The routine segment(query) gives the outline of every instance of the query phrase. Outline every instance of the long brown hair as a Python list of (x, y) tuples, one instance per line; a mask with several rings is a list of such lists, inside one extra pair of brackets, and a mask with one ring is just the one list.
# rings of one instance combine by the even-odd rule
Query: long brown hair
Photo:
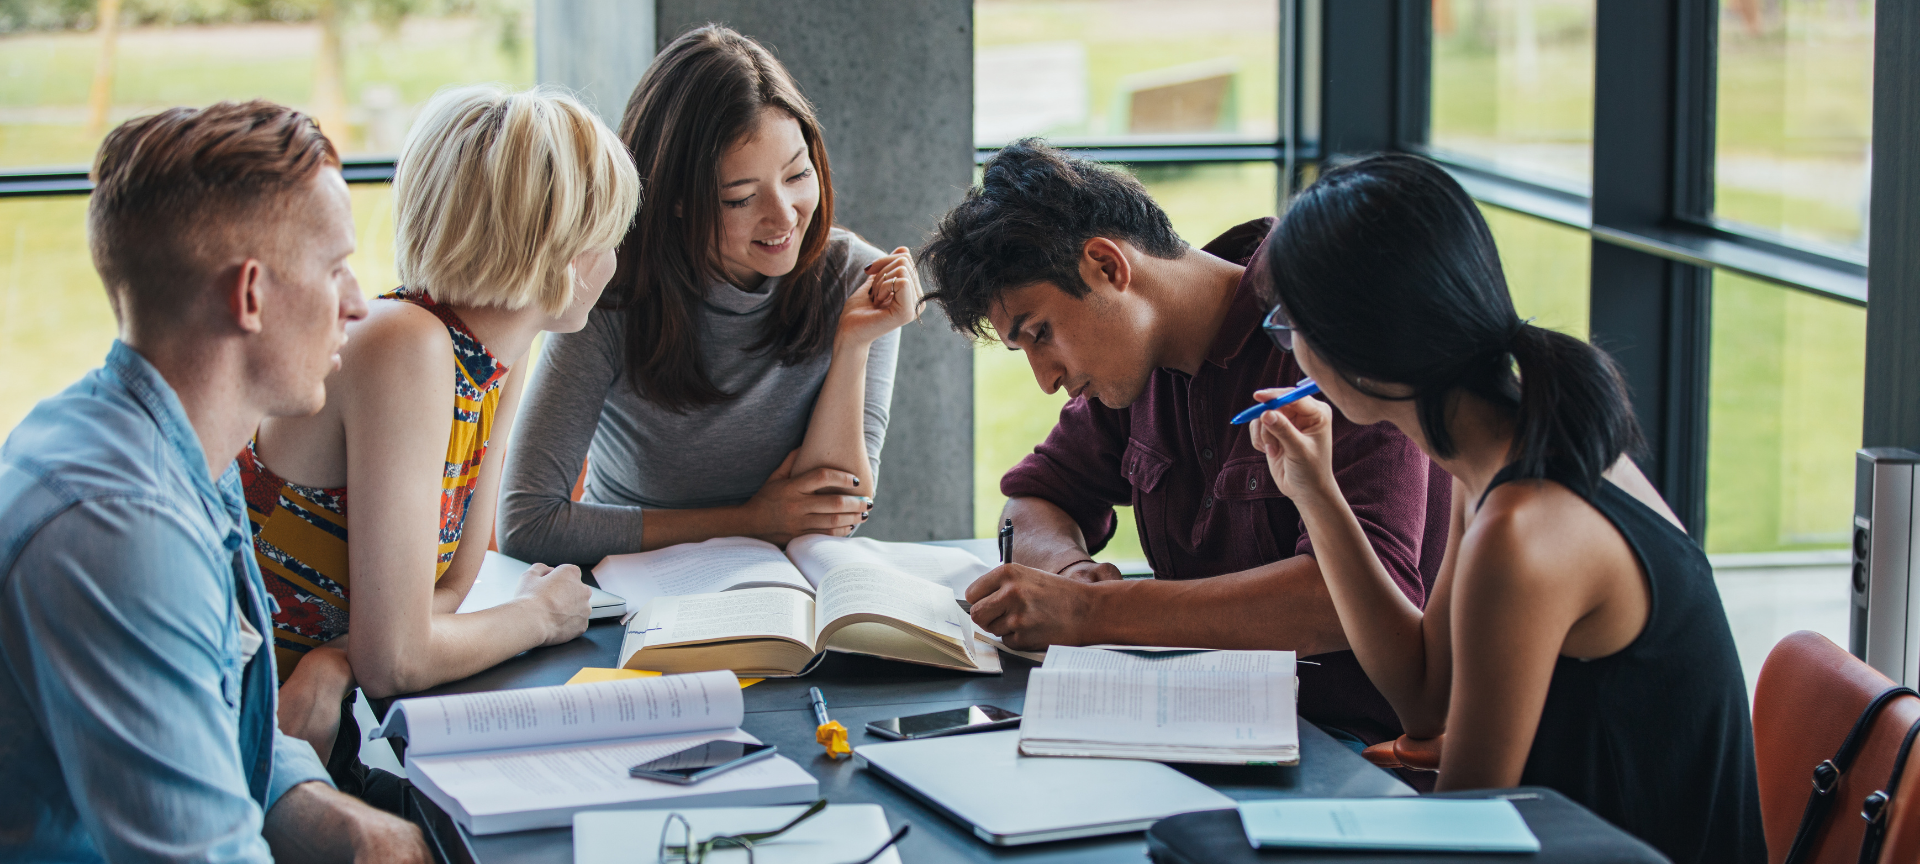
[(801, 243), (795, 268), (782, 278), (760, 338), (745, 351), (773, 350), (783, 366), (804, 361), (830, 348), (843, 303), (827, 273), (826, 251), (833, 222), (833, 195), (827, 155), (816, 116), (785, 68), (760, 43), (724, 26), (710, 24), (682, 34), (658, 54), (629, 99), (619, 133), (632, 154), (643, 185), (644, 201), (618, 253), (618, 267), (600, 305), (624, 310), (626, 322), (626, 371), (637, 394), (678, 413), (733, 399), (713, 382), (702, 360), (696, 312), (709, 285), (724, 278), (719, 248), (722, 228), (718, 204), (719, 164), (724, 151), (751, 131), (763, 108), (778, 108), (797, 120), (819, 180), (820, 200)]

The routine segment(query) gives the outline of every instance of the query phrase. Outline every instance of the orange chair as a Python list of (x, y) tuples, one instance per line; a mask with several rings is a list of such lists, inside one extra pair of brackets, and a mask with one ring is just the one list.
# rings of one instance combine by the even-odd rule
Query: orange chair
[[(1778, 642), (1764, 663), (1755, 692), (1753, 724), (1763, 825), (1771, 864), (1784, 862), (1798, 832), (1812, 792), (1816, 767), (1832, 760), (1868, 704), (1896, 684), (1817, 633), (1801, 630)], [(1865, 798), (1886, 786), (1896, 755), (1910, 727), (1920, 719), (1920, 698), (1904, 695), (1890, 699), (1866, 727), (1856, 757), (1836, 779), (1825, 815), (1811, 830), (1798, 864), (1856, 864), (1867, 824), (1859, 815)], [(1883, 861), (1914, 861), (1913, 852), (1890, 858), (1896, 851), (1920, 848), (1919, 782), (1909, 776), (1895, 799)]]

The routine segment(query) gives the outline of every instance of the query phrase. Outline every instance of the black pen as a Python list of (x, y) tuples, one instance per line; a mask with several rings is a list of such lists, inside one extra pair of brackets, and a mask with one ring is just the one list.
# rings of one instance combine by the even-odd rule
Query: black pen
[[(998, 540), (998, 546), (1000, 562), (1003, 565), (1012, 563), (1014, 535), (1013, 523), (1010, 518), (1005, 518), (999, 531)], [(964, 611), (971, 612), (971, 603), (963, 599), (956, 599), (957, 605)]]

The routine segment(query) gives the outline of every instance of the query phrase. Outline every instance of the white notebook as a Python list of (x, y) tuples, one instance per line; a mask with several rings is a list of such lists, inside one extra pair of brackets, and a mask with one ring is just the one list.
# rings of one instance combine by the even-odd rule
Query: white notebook
[[(573, 825), (574, 864), (652, 864), (670, 811), (679, 813), (686, 819), (695, 843), (717, 835), (769, 831), (781, 827), (807, 808), (805, 806), (599, 811), (575, 815)], [(891, 837), (886, 815), (878, 804), (834, 804), (778, 837), (755, 846), (752, 861), (756, 864), (845, 864), (867, 858)], [(750, 859), (743, 849), (720, 847), (708, 854), (705, 864), (744, 864)], [(888, 848), (872, 864), (901, 864), (897, 848)], [(677, 826), (666, 838), (670, 845), (680, 845), (683, 835)]]
[[(480, 571), (458, 609), (457, 613), (471, 613), (499, 606), (513, 599), (521, 576), (530, 566), (526, 563), (491, 550), (486, 552)], [(625, 614), (628, 607), (623, 598), (600, 588), (592, 588), (590, 619), (617, 618)]]
[(712, 740), (758, 741), (739, 729), (744, 710), (737, 678), (728, 671), (408, 699), (395, 703), (369, 738), (398, 737), (408, 740), (405, 764), (408, 779), (474, 835), (569, 825), (578, 811), (641, 806), (740, 806), (810, 802), (817, 797), (818, 781), (792, 761), (777, 754), (690, 786), (628, 776), (630, 766)]
[(1540, 844), (1514, 805), (1507, 800), (1453, 800), (1426, 798), (1395, 798), (1391, 799), (1292, 799), (1243, 802), (1238, 808), (1250, 843), (1259, 848), (1531, 853), (1540, 851)]
[(1146, 761), (1031, 757), (1018, 753), (1019, 731), (1006, 731), (864, 745), (853, 750), (870, 769), (966, 826), (984, 842), (996, 845), (1016, 845), (1142, 831), (1159, 819), (1180, 813), (1232, 808), (1234, 800), (1164, 765)]
[(1295, 696), (1295, 654), (1283, 651), (1193, 651), (1109, 649), (1053, 646), (1043, 666), (1031, 672), (1020, 734), (1022, 752), (1028, 755), (1100, 757), (1219, 764), (1298, 764), (1299, 744)]

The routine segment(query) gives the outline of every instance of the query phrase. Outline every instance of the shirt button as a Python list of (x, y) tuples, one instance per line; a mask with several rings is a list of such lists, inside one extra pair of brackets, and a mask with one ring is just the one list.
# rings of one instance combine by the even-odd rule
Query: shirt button
[(1203, 449), (1200, 454), (1203, 459), (1207, 460), (1211, 460), (1214, 455), (1212, 449)]
[(1257, 491), (1259, 483), (1257, 475), (1249, 477), (1247, 489), (1250, 491)]
[(1210, 508), (1214, 503), (1214, 499), (1212, 495), (1203, 496), (1201, 503), (1201, 508)]

